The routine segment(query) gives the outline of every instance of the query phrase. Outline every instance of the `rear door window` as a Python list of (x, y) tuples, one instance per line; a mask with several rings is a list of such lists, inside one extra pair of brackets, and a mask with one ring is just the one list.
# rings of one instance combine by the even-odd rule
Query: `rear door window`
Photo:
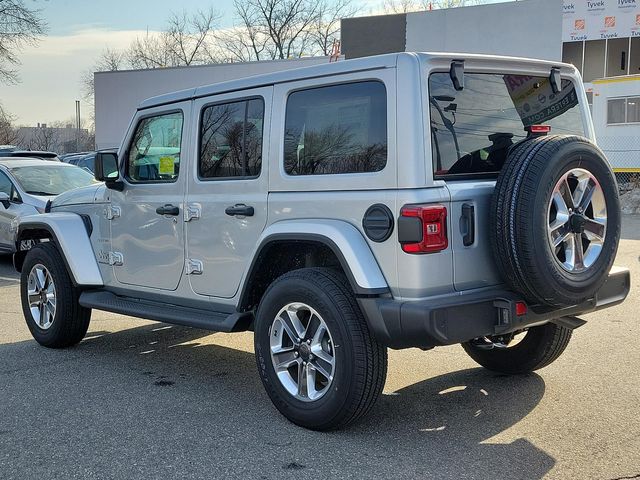
[(543, 124), (551, 126), (551, 134), (573, 134), (584, 135), (584, 129), (576, 91), (572, 82), (566, 79), (562, 80), (562, 91), (554, 95), (548, 78), (520, 75), (486, 74), (464, 73), (464, 90), (456, 91), (448, 73), (432, 73), (429, 78), (429, 103), (433, 166), (435, 178), (475, 175), (495, 175), (501, 170), (511, 146), (527, 137), (525, 126)]
[(286, 173), (293, 176), (305, 175), (361, 173), (378, 172), (385, 167), (387, 160), (387, 130), (386, 87), (381, 81), (363, 81), (315, 88), (293, 92), (288, 97), (286, 109), (284, 149), (284, 168)]

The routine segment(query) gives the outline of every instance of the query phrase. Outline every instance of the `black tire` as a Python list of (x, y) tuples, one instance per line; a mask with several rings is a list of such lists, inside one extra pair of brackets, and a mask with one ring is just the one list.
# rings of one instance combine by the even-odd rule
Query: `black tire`
[(488, 350), (480, 348), (471, 342), (463, 343), (462, 346), (468, 355), (481, 366), (493, 371), (506, 374), (525, 374), (542, 368), (552, 363), (565, 351), (572, 334), (572, 330), (553, 323), (549, 323), (544, 325), (530, 328), (523, 339), (514, 346), (505, 348), (495, 348)]
[[(510, 288), (523, 294), (530, 303), (557, 306), (576, 305), (592, 297), (606, 279), (615, 257), (620, 236), (620, 206), (615, 178), (602, 152), (587, 139), (575, 136), (547, 136), (528, 139), (513, 150), (499, 176), (492, 201), (490, 219), (491, 242), (498, 269), (505, 282)], [(600, 253), (593, 264), (581, 271), (569, 271), (563, 267), (548, 239), (549, 211), (553, 190), (564, 174), (578, 168), (586, 170), (599, 182), (606, 205), (607, 222), (605, 238)]]
[[(387, 349), (377, 342), (370, 330), (356, 302), (354, 294), (343, 275), (328, 268), (306, 268), (284, 274), (271, 284), (260, 303), (255, 324), (255, 348), (258, 370), (264, 386), (274, 405), (287, 419), (300, 426), (315, 430), (330, 430), (342, 427), (365, 415), (373, 406), (381, 393), (386, 379), (387, 361)], [(287, 391), (277, 376), (271, 357), (270, 337), (273, 321), (284, 306), (297, 302), (301, 302), (313, 308), (323, 319), (333, 339), (335, 363), (335, 374), (324, 395), (314, 401), (301, 401)]]
[[(91, 310), (79, 305), (78, 300), (80, 292), (73, 284), (61, 255), (52, 242), (39, 243), (27, 253), (22, 267), (21, 280), (21, 300), (24, 316), (28, 327), (33, 337), (40, 345), (51, 348), (64, 348), (77, 344), (84, 338), (90, 322)], [(37, 265), (44, 266), (52, 278), (55, 289), (55, 312), (50, 326), (44, 329), (36, 322), (30, 308), (28, 291), (29, 285), (29, 277), (32, 270)]]

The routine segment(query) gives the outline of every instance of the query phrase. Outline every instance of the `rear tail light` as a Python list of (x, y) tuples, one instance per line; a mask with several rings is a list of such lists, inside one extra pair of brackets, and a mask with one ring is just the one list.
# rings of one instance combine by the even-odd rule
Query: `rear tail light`
[(547, 125), (530, 125), (526, 127), (525, 128), (525, 132), (526, 131), (531, 135), (544, 135), (548, 134), (551, 130), (551, 126)]
[(402, 208), (399, 223), (399, 238), (403, 251), (407, 253), (416, 254), (432, 253), (441, 251), (447, 248), (448, 244), (447, 230), (446, 226), (447, 212), (446, 207), (442, 205), (407, 205)]

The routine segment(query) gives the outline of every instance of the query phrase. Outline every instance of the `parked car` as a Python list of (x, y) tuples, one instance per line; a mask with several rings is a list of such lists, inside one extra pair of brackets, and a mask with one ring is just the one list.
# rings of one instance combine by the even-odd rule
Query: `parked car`
[(54, 161), (61, 161), (58, 157), (57, 153), (53, 152), (43, 151), (33, 151), (13, 150), (15, 151), (3, 152), (2, 155), (3, 158), (34, 158), (43, 160)]
[(88, 171), (92, 173), (94, 172), (95, 166), (96, 152), (91, 152), (75, 160), (74, 164), (81, 168), (83, 168)]
[(17, 158), (6, 159), (0, 157), (0, 254), (10, 254), (16, 250), (15, 235), (15, 224), (20, 217), (44, 213), (48, 202), (58, 195), (74, 188), (83, 187), (96, 183), (94, 177), (83, 169), (62, 163), (56, 163), (39, 159)]
[[(85, 169), (93, 174), (95, 170), (95, 165), (96, 157), (98, 152), (90, 152), (86, 154), (72, 160), (69, 162), (71, 163)], [(117, 153), (117, 149), (110, 148), (112, 149), (106, 149), (100, 151), (102, 152), (110, 152)]]
[(12, 145), (0, 145), (0, 154), (14, 151), (18, 148), (17, 147)]
[(91, 152), (74, 152), (72, 153), (68, 153), (61, 155), (59, 155), (59, 159), (64, 162), (67, 163), (71, 163), (71, 161), (77, 158), (80, 158), (86, 155)]
[(614, 175), (594, 139), (586, 95), (579, 74), (572, 64), (482, 55), (398, 53), (286, 71), (191, 89), (146, 100), (139, 107), (118, 153), (98, 153), (95, 177), (106, 184), (73, 190), (54, 199), (50, 213), (20, 220), (14, 264), (21, 273), (21, 302), (28, 328), (39, 344), (57, 349), (79, 343), (87, 331), (93, 309), (224, 332), (253, 330), (257, 367), (264, 386), (277, 409), (293, 423), (317, 430), (337, 429), (368, 413), (381, 393), (386, 377), (387, 349), (460, 344), (479, 365), (504, 374), (524, 374), (547, 366), (563, 353), (575, 329), (585, 323), (576, 316), (623, 302), (629, 291), (629, 270), (612, 267), (620, 236), (620, 207)]

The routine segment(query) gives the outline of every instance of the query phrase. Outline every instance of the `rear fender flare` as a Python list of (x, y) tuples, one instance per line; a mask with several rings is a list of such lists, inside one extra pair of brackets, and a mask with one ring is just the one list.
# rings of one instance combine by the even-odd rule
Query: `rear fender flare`
[(358, 229), (349, 223), (337, 220), (313, 219), (275, 222), (265, 229), (257, 243), (257, 247), (252, 257), (252, 261), (243, 277), (240, 304), (244, 301), (248, 286), (255, 272), (257, 260), (260, 256), (261, 251), (274, 242), (287, 241), (309, 241), (322, 243), (330, 248), (338, 259), (356, 295), (379, 295), (389, 293), (389, 287), (375, 258), (368, 244)]

